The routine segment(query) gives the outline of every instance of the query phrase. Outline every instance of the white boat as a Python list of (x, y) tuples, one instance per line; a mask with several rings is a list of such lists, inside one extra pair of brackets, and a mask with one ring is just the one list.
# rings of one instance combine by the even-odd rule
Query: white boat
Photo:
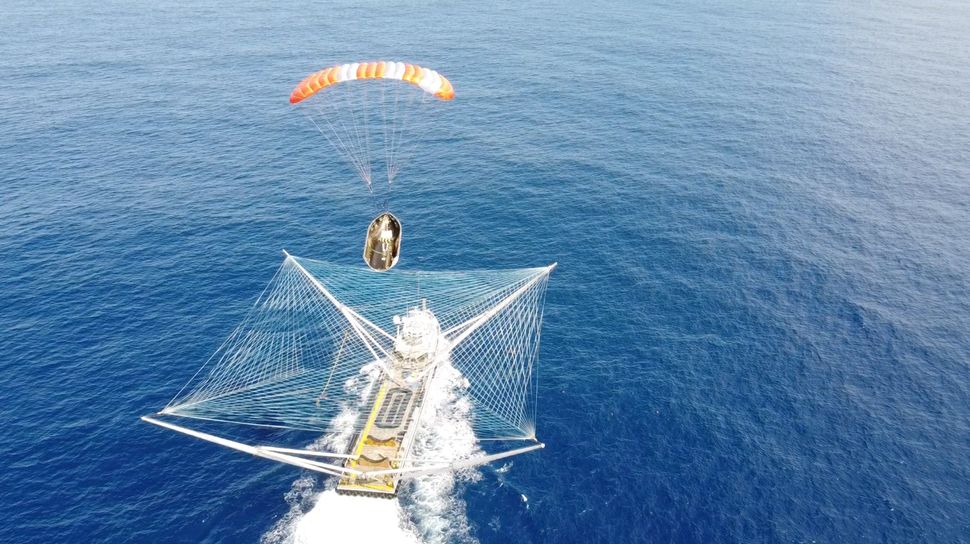
[[(207, 363), (164, 409), (144, 421), (256, 456), (336, 477), (338, 492), (394, 497), (402, 480), (433, 472), (463, 469), (543, 448), (535, 433), (536, 362), (538, 354), (544, 296), (548, 278), (555, 265), (538, 268), (494, 271), (422, 272), (392, 270), (379, 274), (364, 268), (344, 266), (286, 255), (284, 262), (249, 314)], [(437, 374), (445, 365), (465, 377), (460, 393), (472, 406), (470, 426), (480, 445), (525, 442), (520, 447), (479, 448), (476, 454), (460, 458), (417, 459), (413, 454), (415, 440), (429, 425), (427, 396)], [(225, 426), (250, 426), (307, 431), (336, 438), (322, 442), (335, 448), (272, 444), (252, 444), (186, 426), (183, 421)]]

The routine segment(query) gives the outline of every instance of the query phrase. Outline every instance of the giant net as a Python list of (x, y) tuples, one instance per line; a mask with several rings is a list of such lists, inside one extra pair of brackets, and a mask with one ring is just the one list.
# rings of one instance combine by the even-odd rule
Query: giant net
[(436, 316), (450, 348), (449, 363), (468, 380), (464, 393), (472, 406), (472, 427), (478, 440), (535, 438), (536, 375), (534, 366), (538, 355), (544, 297), (551, 267), (492, 271), (437, 272), (393, 271), (378, 274), (367, 269), (287, 256), (264, 292), (240, 324), (218, 350), (162, 412), (170, 415), (240, 424), (326, 432), (333, 432), (338, 422), (358, 432), (363, 424), (355, 415), (365, 409), (386, 367), (381, 363), (392, 355), (395, 331), (394, 317), (423, 304)]

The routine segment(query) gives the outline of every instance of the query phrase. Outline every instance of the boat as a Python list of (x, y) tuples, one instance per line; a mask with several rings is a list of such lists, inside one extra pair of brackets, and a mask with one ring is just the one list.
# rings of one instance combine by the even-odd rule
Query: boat
[(399, 468), (402, 460), (407, 460), (413, 443), (427, 387), (441, 358), (447, 355), (447, 339), (441, 335), (440, 327), (433, 313), (428, 310), (426, 301), (422, 301), (422, 307), (410, 309), (405, 315), (394, 320), (397, 327), (393, 353), (388, 362), (388, 372), (382, 377), (371, 404), (365, 426), (355, 441), (352, 458), (345, 460), (344, 468), (361, 470), (362, 475), (348, 474), (341, 477), (336, 489), (338, 493), (355, 494), (395, 495), (400, 474), (394, 471)]
[[(204, 366), (160, 412), (141, 418), (146, 422), (245, 453), (334, 477), (337, 493), (389, 498), (398, 495), (402, 481), (435, 472), (457, 471), (544, 448), (535, 433), (536, 372), (544, 299), (549, 276), (556, 265), (514, 270), (428, 271), (374, 270), (293, 256), (284, 251), (284, 260), (268, 286), (241, 323)], [(472, 407), (468, 423), (479, 445), (472, 454), (457, 458), (427, 458), (415, 454), (415, 443), (435, 424), (431, 393), (441, 389), (445, 375), (462, 377), (452, 394)], [(211, 427), (279, 429), (327, 437), (307, 445), (254, 443), (211, 431)]]

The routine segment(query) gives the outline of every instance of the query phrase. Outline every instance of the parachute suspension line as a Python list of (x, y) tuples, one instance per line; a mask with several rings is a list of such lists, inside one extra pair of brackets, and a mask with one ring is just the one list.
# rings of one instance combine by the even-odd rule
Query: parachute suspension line
[(400, 143), (400, 137), (399, 132), (404, 130), (404, 123), (399, 121), (399, 105), (402, 92), (410, 91), (410, 89), (399, 89), (394, 91), (394, 104), (390, 129), (390, 145), (387, 146), (389, 154), (387, 166), (389, 194), (393, 187), (393, 182), (396, 177), (398, 171), (396, 161), (398, 153), (398, 147)]
[(393, 147), (393, 154), (392, 158), (393, 164), (391, 168), (392, 172), (392, 179), (396, 177), (402, 165), (401, 160), (403, 154), (406, 130), (410, 126), (414, 112), (415, 95), (412, 93), (409, 97), (408, 105), (405, 109), (403, 117), (400, 122), (396, 122), (396, 135), (392, 136), (394, 140)]
[[(330, 109), (330, 115), (323, 115), (328, 121), (332, 118), (339, 122), (347, 139), (354, 143), (354, 157), (361, 166), (361, 176), (370, 191), (372, 181), (371, 166), (364, 152), (363, 140), (356, 113), (358, 107), (354, 102), (359, 99), (359, 95), (352, 93), (350, 88), (343, 89), (334, 89), (332, 100), (325, 101)], [(343, 109), (348, 110), (350, 114), (350, 119), (348, 124), (347, 116), (341, 114), (341, 109), (338, 109), (338, 103), (346, 103)], [(350, 129), (349, 123), (353, 127), (353, 133)]]
[[(372, 184), (372, 158), (370, 140), (370, 123), (371, 117), (369, 113), (370, 103), (370, 85), (362, 85), (363, 93), (362, 115), (363, 119), (361, 124), (363, 128), (364, 139), (363, 143), (364, 147), (364, 161), (368, 166), (368, 182)], [(355, 113), (356, 108), (353, 108), (351, 114)]]
[(396, 142), (395, 136), (399, 128), (399, 122), (397, 113), (400, 100), (401, 94), (407, 91), (413, 91), (413, 89), (403, 89), (399, 86), (392, 86), (387, 91), (393, 96), (393, 105), (389, 105), (392, 101), (385, 94), (385, 99), (382, 106), (385, 110), (391, 108), (390, 116), (385, 116), (385, 138), (386, 168), (388, 191), (388, 198), (393, 188), (393, 183), (396, 173), (395, 168)]
[[(393, 128), (392, 132), (391, 159), (389, 182), (393, 189), (393, 182), (407, 161), (409, 151), (406, 136), (409, 130), (413, 130), (414, 120), (416, 116), (420, 118), (424, 113), (425, 106), (428, 102), (428, 95), (422, 92), (415, 93), (413, 89), (402, 88), (397, 91), (405, 94), (403, 113), (396, 102)], [(401, 96), (397, 93), (396, 98)]]
[[(358, 166), (358, 174), (369, 188), (369, 182), (367, 176), (367, 166), (363, 163), (360, 151), (359, 137), (348, 126), (348, 120), (340, 114), (336, 104), (343, 101), (344, 91), (337, 89), (333, 89), (332, 97), (321, 104), (315, 103), (317, 112), (325, 121), (332, 132), (342, 141), (346, 143), (346, 149)], [(328, 108), (327, 112), (323, 112), (324, 105)]]
[[(405, 136), (414, 121), (416, 115), (421, 118), (432, 100), (427, 93), (421, 92), (417, 97), (412, 93), (409, 107), (406, 108), (403, 121), (399, 125), (399, 135), (395, 146), (394, 165), (393, 170), (395, 176), (414, 156), (417, 146), (415, 142), (408, 142)], [(426, 127), (418, 127), (413, 131), (419, 131)]]
[[(368, 190), (371, 190), (371, 180), (370, 165), (365, 160), (362, 141), (355, 116), (348, 120), (346, 114), (341, 115), (342, 110), (337, 108), (337, 104), (342, 102), (352, 102), (353, 95), (348, 95), (347, 90), (332, 89), (332, 98), (323, 102), (328, 108), (327, 112), (323, 112), (323, 106), (318, 103), (315, 109), (327, 124), (331, 132), (343, 144), (347, 158), (355, 167)], [(353, 114), (355, 108), (352, 103), (349, 108), (343, 108)]]
[(363, 166), (355, 156), (355, 155), (342, 140), (339, 133), (334, 127), (326, 115), (320, 115), (328, 124), (331, 132), (337, 140), (335, 142), (326, 131), (325, 132), (310, 114), (304, 111), (304, 113), (317, 129), (328, 141), (351, 165), (358, 173), (365, 182), (369, 188), (370, 184), (367, 180), (366, 172)]
[(385, 137), (386, 141), (385, 145), (386, 149), (386, 169), (388, 188), (389, 194), (393, 185), (394, 174), (393, 176), (394, 140), (394, 131), (396, 124), (398, 100), (400, 95), (396, 92), (392, 92), (393, 98), (393, 105), (391, 112), (390, 121), (385, 121)]
[[(380, 106), (382, 125), (382, 142), (384, 150), (384, 161), (385, 171), (387, 176), (388, 192), (390, 191), (391, 182), (390, 169), (390, 143), (388, 137), (388, 125), (385, 88), (382, 84), (381, 89), (381, 97)], [(384, 208), (387, 209), (387, 201), (386, 198)]]
[(402, 93), (407, 93), (413, 96), (414, 89), (404, 88), (401, 86), (395, 86), (390, 88), (390, 94), (393, 95), (393, 106), (388, 106), (390, 101), (385, 94), (382, 98), (382, 109), (386, 110), (390, 107), (391, 111), (389, 118), (384, 111), (385, 142), (387, 186), (387, 198), (389, 199), (392, 192), (397, 171), (395, 164), (397, 152), (397, 146), (398, 142), (396, 136), (399, 129), (402, 130), (406, 127), (401, 127), (398, 118), (398, 109)]

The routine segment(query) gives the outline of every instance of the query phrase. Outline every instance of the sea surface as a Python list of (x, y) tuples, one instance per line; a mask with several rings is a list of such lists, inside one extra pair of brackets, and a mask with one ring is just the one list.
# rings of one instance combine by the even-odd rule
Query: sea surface
[[(485, 2), (373, 2), (348, 5), (238, 1), (211, 4), (100, 0), (40, 2), (5, 0), (0, 24), (0, 542), (387, 542), (406, 533), (430, 542), (970, 542), (970, 5), (962, 1), (750, 1), (489, 3)], [(364, 229), (376, 211), (362, 183), (287, 99), (296, 81), (334, 62), (400, 58), (436, 68), (453, 82), (458, 95), (400, 177), (390, 207), (406, 227), (400, 269), (520, 268), (559, 262), (550, 282), (539, 366), (538, 436), (547, 447), (426, 492), (415, 488), (372, 509), (373, 524), (338, 513), (363, 509), (327, 493), (328, 481), (141, 423), (137, 418), (162, 408), (241, 320), (283, 259), (283, 253), (359, 265)]]

